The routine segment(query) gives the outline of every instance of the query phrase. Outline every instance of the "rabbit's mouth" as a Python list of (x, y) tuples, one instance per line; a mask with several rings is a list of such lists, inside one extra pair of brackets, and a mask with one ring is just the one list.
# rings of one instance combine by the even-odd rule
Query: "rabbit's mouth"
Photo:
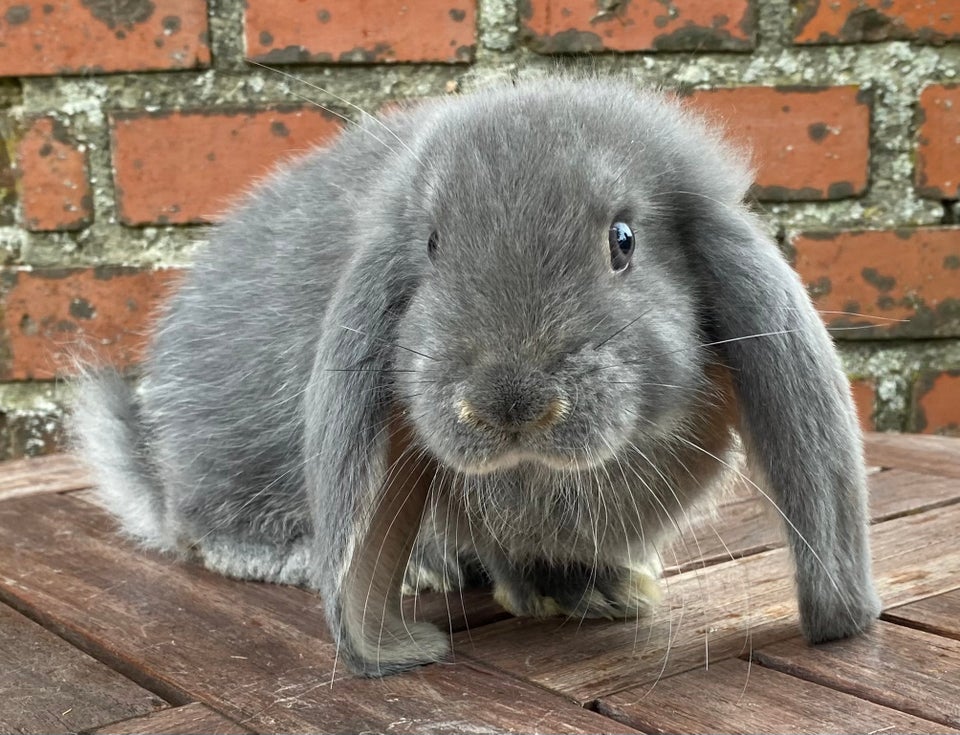
[(514, 446), (497, 453), (480, 457), (461, 457), (450, 463), (460, 473), (472, 475), (486, 475), (496, 472), (510, 470), (524, 464), (538, 465), (559, 472), (581, 472), (591, 470), (613, 459), (615, 455), (611, 449), (587, 453), (569, 453), (557, 451), (534, 450), (529, 448)]

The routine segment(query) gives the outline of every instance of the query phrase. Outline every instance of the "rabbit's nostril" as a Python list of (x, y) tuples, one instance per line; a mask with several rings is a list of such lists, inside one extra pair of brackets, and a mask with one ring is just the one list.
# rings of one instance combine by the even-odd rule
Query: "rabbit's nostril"
[(470, 402), (465, 399), (460, 399), (456, 404), (458, 419), (461, 423), (477, 428), (489, 425), (479, 417), (475, 409)]
[(457, 403), (457, 420), (462, 424), (466, 424), (470, 426), (475, 426), (481, 421), (477, 417), (477, 413), (465, 398), (461, 398)]
[(564, 398), (557, 397), (550, 400), (542, 414), (531, 422), (531, 426), (538, 429), (546, 429), (563, 420), (569, 414), (570, 408), (570, 403)]
[(459, 422), (477, 429), (496, 429), (515, 433), (545, 430), (566, 418), (570, 411), (570, 403), (565, 398), (555, 397), (545, 402), (541, 411), (533, 409), (529, 403), (516, 401), (497, 410), (485, 410), (465, 399), (458, 400), (455, 405)]

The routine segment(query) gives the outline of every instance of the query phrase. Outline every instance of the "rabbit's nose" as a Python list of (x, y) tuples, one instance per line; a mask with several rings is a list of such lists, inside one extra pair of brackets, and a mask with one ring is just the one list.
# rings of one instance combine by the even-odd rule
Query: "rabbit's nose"
[(459, 400), (456, 405), (459, 420), (463, 423), (482, 429), (494, 429), (514, 434), (545, 430), (563, 419), (570, 412), (569, 402), (556, 391), (546, 387), (546, 377), (538, 375), (516, 376), (493, 370), (482, 383), (482, 387), (475, 389), (472, 394)]

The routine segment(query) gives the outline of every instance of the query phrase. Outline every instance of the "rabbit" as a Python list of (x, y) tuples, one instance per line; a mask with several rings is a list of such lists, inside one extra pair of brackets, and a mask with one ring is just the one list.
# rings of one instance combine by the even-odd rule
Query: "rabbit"
[(624, 617), (646, 614), (658, 601), (662, 554), (685, 515), (706, 502), (735, 472), (738, 443), (782, 511), (795, 564), (802, 632), (813, 643), (855, 635), (879, 615), (868, 550), (865, 471), (858, 422), (835, 348), (797, 276), (744, 202), (751, 180), (749, 166), (723, 135), (671, 96), (624, 81), (560, 76), (420, 102), (346, 128), (333, 142), (275, 170), (219, 226), (162, 314), (135, 387), (109, 368), (92, 370), (81, 382), (73, 423), (79, 449), (95, 470), (100, 495), (129, 537), (236, 578), (300, 585), (318, 591), (340, 658), (358, 675), (382, 676), (444, 658), (449, 636), (431, 624), (403, 619), (400, 592), (455, 588), (479, 577), (490, 581), (497, 600), (514, 615)]

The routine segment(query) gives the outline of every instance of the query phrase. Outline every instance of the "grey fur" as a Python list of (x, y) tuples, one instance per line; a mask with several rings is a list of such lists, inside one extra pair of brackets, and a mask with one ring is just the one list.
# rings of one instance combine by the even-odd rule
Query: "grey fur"
[[(318, 589), (343, 658), (356, 672), (378, 676), (439, 658), (447, 652), (446, 636), (431, 626), (402, 620), (399, 589), (459, 586), (468, 572), (491, 578), (498, 598), (517, 614), (637, 615), (656, 602), (661, 550), (690, 510), (731, 472), (736, 428), (789, 523), (805, 634), (814, 642), (856, 633), (878, 615), (867, 546), (864, 470), (854, 409), (831, 342), (797, 278), (742, 203), (749, 172), (708, 127), (664, 97), (617, 81), (558, 79), (421, 104), (352, 130), (264, 181), (218, 230), (162, 318), (136, 397), (115, 376), (89, 378), (75, 420), (84, 451), (100, 472), (101, 493), (129, 533), (156, 547), (201, 559), (208, 567), (236, 576), (302, 584)], [(618, 219), (630, 223), (638, 240), (631, 264), (622, 274), (611, 270), (607, 230)], [(436, 257), (427, 256), (432, 231), (440, 233)]]

